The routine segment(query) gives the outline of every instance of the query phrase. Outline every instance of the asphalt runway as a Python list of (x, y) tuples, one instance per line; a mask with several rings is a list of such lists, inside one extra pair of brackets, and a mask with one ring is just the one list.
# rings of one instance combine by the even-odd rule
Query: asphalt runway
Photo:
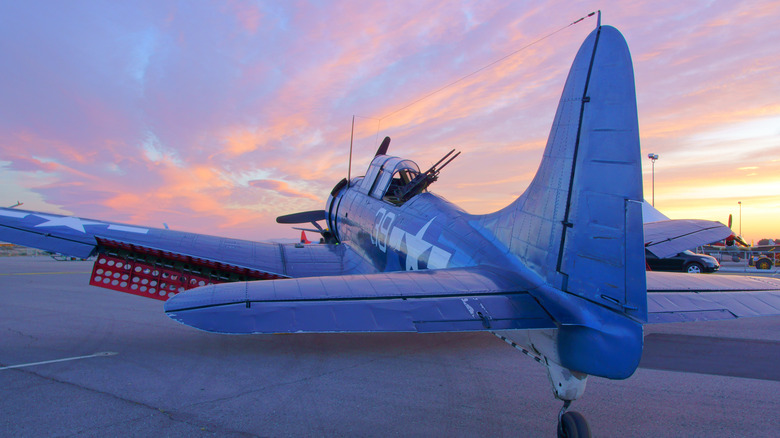
[[(560, 403), (554, 399), (543, 367), (488, 333), (414, 334), (362, 334), (225, 336), (201, 332), (176, 323), (164, 315), (159, 301), (87, 286), (91, 262), (53, 260), (45, 257), (0, 257), (0, 436), (420, 436), (554, 436)], [(711, 437), (776, 436), (780, 433), (780, 316), (732, 321), (648, 326), (643, 363), (631, 379), (617, 381), (591, 377), (585, 395), (572, 406), (587, 418), (595, 436)]]

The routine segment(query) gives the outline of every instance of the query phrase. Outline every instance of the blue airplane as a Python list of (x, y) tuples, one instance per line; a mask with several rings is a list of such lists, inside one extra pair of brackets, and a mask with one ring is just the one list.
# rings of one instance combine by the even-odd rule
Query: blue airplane
[(230, 334), (328, 332), (420, 332), (489, 331), (545, 365), (555, 397), (564, 402), (558, 417), (558, 436), (590, 436), (589, 426), (582, 415), (567, 408), (583, 394), (589, 374), (615, 380), (630, 378), (639, 364), (643, 346), (643, 324), (709, 320), (780, 314), (780, 280), (768, 278), (727, 277), (645, 272), (641, 159), (632, 60), (623, 36), (613, 27), (599, 25), (584, 41), (569, 72), (540, 167), (528, 189), (508, 206), (492, 214), (472, 215), (427, 190), (444, 166), (457, 156), (453, 151), (424, 172), (412, 161), (388, 155), (389, 139), (383, 141), (364, 176), (341, 180), (330, 193), (324, 209), (278, 217), (279, 223), (313, 223), (324, 243), (316, 245), (261, 243), (13, 209), (0, 209), (0, 239), (78, 257), (97, 256), (89, 284), (164, 300), (164, 311), (175, 321), (206, 331)]

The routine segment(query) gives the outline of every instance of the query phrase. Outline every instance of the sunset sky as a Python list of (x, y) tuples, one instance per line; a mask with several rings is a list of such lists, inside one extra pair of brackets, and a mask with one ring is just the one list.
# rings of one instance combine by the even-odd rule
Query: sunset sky
[[(617, 27), (626, 37), (634, 60), (646, 198), (652, 199), (649, 152), (661, 156), (655, 165), (655, 206), (671, 218), (734, 219), (733, 230), (740, 231), (738, 200), (742, 202), (742, 232), (748, 241), (780, 237), (780, 1), (322, 1), (31, 1), (0, 2), (0, 206), (23, 202), (23, 208), (128, 223), (257, 240), (296, 237), (298, 233), (273, 221), (277, 215), (322, 208), (332, 186), (346, 175), (352, 116), (357, 116), (352, 175), (362, 175), (382, 136), (393, 137), (389, 152), (428, 167), (453, 147), (463, 151), (431, 189), (473, 213), (488, 213), (506, 205), (523, 192), (536, 171), (568, 69), (580, 44), (596, 25), (595, 16), (567, 28), (567, 24), (601, 8), (603, 23)], [(564, 27), (561, 31), (413, 105), (419, 99)]]

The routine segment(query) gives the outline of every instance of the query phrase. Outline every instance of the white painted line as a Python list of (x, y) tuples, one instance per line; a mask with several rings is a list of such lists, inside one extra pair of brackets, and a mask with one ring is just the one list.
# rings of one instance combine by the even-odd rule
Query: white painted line
[(0, 371), (8, 369), (20, 368), (53, 363), (62, 362), (95, 357), (110, 356), (117, 355), (117, 352), (100, 352), (90, 355), (82, 356), (66, 358), (47, 361), (15, 365), (3, 367), (0, 367)]

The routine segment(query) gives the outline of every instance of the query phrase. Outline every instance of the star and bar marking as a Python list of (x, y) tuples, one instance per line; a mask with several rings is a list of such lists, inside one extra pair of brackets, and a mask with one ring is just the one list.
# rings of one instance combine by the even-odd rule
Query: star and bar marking
[(0, 216), (10, 217), (17, 219), (23, 219), (29, 216), (33, 216), (46, 220), (33, 226), (35, 228), (58, 227), (64, 227), (86, 234), (85, 226), (94, 225), (100, 225), (107, 226), (108, 230), (141, 234), (147, 234), (149, 230), (145, 228), (122, 225), (87, 220), (76, 217), (68, 216), (59, 216), (15, 211), (11, 211), (3, 208), (0, 212)]

